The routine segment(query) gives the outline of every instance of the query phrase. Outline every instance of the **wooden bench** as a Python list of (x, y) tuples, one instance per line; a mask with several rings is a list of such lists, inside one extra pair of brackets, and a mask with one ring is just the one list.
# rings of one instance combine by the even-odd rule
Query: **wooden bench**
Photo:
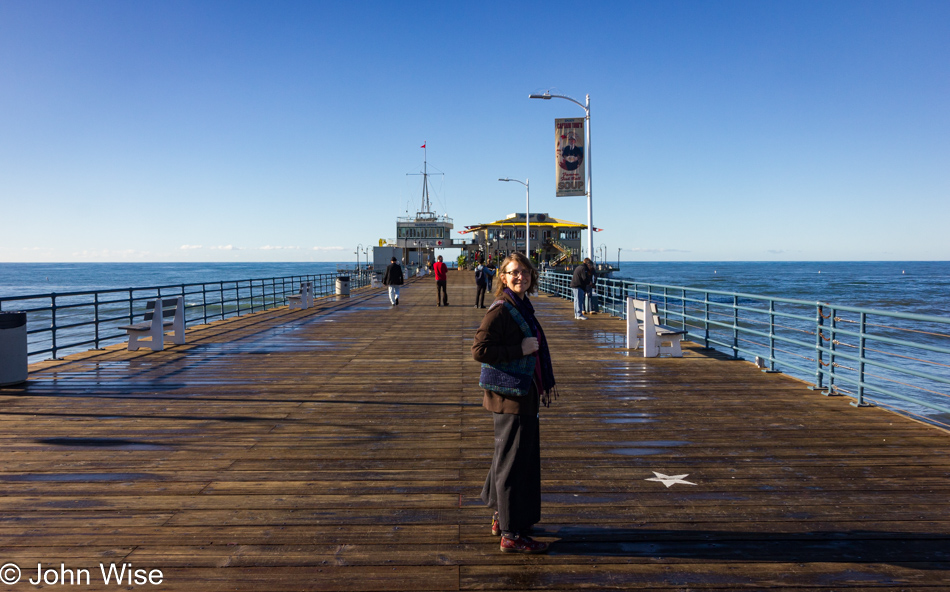
[(301, 282), (298, 294), (294, 294), (287, 297), (288, 299), (289, 310), (299, 309), (302, 310), (307, 309), (313, 306), (314, 302), (312, 284), (311, 282)]
[(673, 357), (683, 357), (680, 343), (687, 331), (660, 324), (656, 304), (651, 302), (627, 297), (627, 345), (629, 349), (643, 348), (643, 357), (656, 357), (662, 354), (667, 354)]
[[(118, 327), (127, 332), (129, 336), (128, 351), (135, 351), (141, 347), (147, 347), (154, 351), (162, 351), (164, 347), (165, 332), (171, 332), (173, 344), (185, 344), (185, 319), (183, 297), (179, 296), (171, 299), (156, 299), (147, 303), (144, 321), (136, 324)], [(149, 337), (147, 341), (142, 340)]]

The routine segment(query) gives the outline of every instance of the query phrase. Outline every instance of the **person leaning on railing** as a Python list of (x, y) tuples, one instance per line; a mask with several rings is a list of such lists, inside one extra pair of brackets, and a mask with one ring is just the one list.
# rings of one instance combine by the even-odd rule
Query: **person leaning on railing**
[(583, 262), (575, 268), (572, 278), (571, 285), (574, 297), (574, 307), (575, 319), (580, 320), (586, 320), (583, 314), (587, 292), (592, 283), (592, 275), (593, 263), (590, 258), (585, 258)]

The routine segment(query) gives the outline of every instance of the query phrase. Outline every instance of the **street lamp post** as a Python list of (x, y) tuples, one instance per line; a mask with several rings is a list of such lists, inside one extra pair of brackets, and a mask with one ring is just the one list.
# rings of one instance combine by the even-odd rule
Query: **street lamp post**
[(526, 213), (525, 211), (526, 221), (525, 229), (526, 231), (526, 248), (525, 252), (530, 262), (530, 196), (529, 179), (527, 179), (523, 182), (519, 180), (506, 177), (507, 178), (499, 178), (498, 181), (509, 182), (516, 182), (526, 186)]
[(618, 260), (617, 267), (618, 272), (620, 268), (620, 256), (622, 248), (618, 248), (618, 257), (617, 262)]
[(588, 93), (586, 96), (586, 105), (568, 96), (558, 95), (546, 92), (542, 94), (530, 94), (528, 98), (548, 100), (552, 98), (558, 98), (567, 100), (576, 104), (585, 110), (585, 158), (587, 166), (587, 211), (588, 237), (587, 246), (588, 253), (592, 258), (594, 254), (593, 239), (594, 228), (592, 218), (592, 187), (591, 164), (590, 125), (590, 97)]
[(360, 269), (360, 253), (362, 249), (362, 245), (360, 242), (357, 247), (357, 251), (355, 252), (357, 260), (357, 271), (361, 270)]

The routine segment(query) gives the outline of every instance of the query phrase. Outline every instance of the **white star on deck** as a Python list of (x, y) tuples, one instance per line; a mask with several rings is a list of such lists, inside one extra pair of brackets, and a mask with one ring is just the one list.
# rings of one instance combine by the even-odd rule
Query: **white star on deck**
[(670, 476), (654, 471), (652, 473), (656, 476), (645, 480), (652, 481), (661, 482), (668, 488), (677, 483), (696, 485), (696, 484), (683, 479), (689, 475), (687, 474)]

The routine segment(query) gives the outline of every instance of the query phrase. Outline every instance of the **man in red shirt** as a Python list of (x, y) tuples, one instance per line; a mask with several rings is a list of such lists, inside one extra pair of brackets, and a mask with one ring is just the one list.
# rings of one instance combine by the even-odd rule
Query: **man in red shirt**
[(437, 257), (437, 261), (433, 266), (433, 271), (435, 276), (437, 288), (437, 302), (438, 306), (448, 306), (446, 287), (447, 281), (447, 265), (443, 262), (443, 258), (441, 255)]

